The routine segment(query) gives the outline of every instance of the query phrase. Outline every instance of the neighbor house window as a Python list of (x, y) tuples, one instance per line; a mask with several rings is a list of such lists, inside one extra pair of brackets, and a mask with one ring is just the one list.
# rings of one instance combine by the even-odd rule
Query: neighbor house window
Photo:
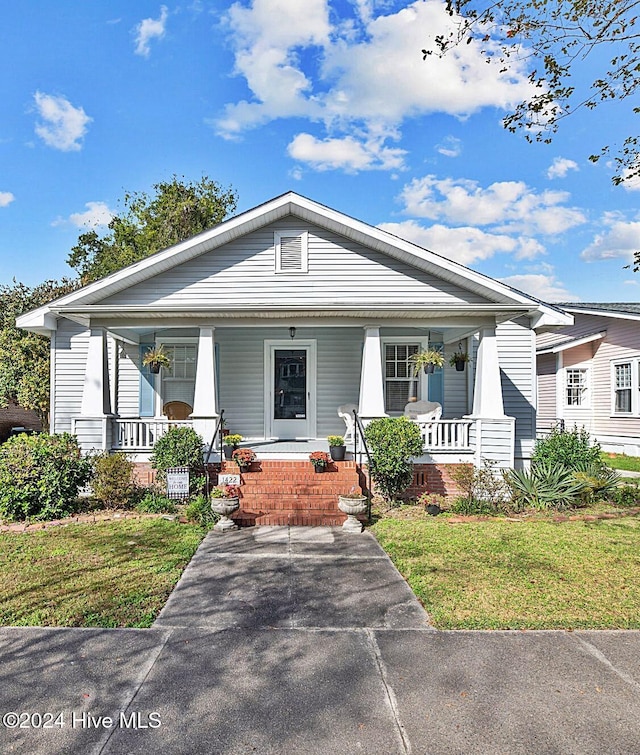
[(275, 273), (304, 273), (308, 272), (308, 233), (305, 231), (279, 231), (274, 233), (275, 257)]
[(566, 402), (567, 406), (574, 406), (579, 407), (587, 405), (587, 369), (583, 368), (569, 368), (565, 370), (566, 380)]
[(386, 343), (384, 347), (385, 359), (385, 412), (402, 413), (410, 398), (417, 395), (419, 380), (413, 376), (413, 364), (410, 360), (411, 355), (417, 353), (421, 348), (419, 343), (408, 343), (396, 344)]
[(632, 413), (632, 362), (625, 362), (619, 363), (613, 365), (614, 376), (614, 413)]

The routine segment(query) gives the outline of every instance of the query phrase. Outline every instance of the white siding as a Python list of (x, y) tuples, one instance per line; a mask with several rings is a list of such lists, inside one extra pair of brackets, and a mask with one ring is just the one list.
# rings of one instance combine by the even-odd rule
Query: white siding
[(106, 299), (101, 303), (140, 305), (158, 304), (203, 305), (215, 303), (226, 305), (244, 301), (271, 304), (288, 303), (292, 301), (323, 305), (358, 302), (364, 306), (385, 303), (449, 303), (486, 302), (482, 297), (349, 240), (313, 226), (309, 227), (309, 273), (287, 274), (275, 273), (274, 232), (294, 228), (300, 231), (301, 221), (293, 217), (289, 222), (282, 221), (257, 231)]
[(114, 409), (120, 417), (139, 417), (139, 402), (140, 380), (139, 362), (140, 362), (138, 345), (128, 344), (119, 344), (121, 351), (119, 359), (118, 396), (118, 404)]
[(535, 391), (535, 348), (534, 335), (525, 322), (519, 321), (498, 324), (497, 331), (499, 359), (501, 371), (502, 389), (505, 415), (516, 418), (515, 439), (515, 460), (530, 458), (535, 441), (536, 396)]
[(71, 432), (71, 418), (80, 415), (88, 346), (89, 334), (87, 328), (60, 317), (55, 342), (55, 380), (54, 407), (51, 425), (51, 431), (56, 433), (65, 432)]

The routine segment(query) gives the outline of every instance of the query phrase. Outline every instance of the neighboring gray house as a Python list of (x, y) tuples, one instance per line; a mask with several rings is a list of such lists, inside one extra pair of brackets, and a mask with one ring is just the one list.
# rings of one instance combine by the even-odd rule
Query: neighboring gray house
[(542, 433), (560, 419), (568, 429), (576, 426), (586, 428), (605, 450), (633, 455), (640, 455), (640, 303), (570, 303), (558, 305), (574, 316), (574, 324), (554, 332), (538, 334), (537, 341), (538, 410), (538, 428)]
[[(194, 426), (208, 443), (221, 408), (231, 432), (241, 433), (263, 456), (278, 459), (278, 450), (268, 442), (279, 439), (322, 439), (345, 431), (337, 410), (340, 405), (355, 403), (363, 419), (402, 414), (409, 397), (440, 402), (444, 408), (440, 422), (421, 424), (425, 442), (424, 465), (493, 459), (504, 467), (525, 463), (536, 439), (535, 329), (568, 325), (572, 316), (447, 259), (294, 193), (287, 193), (19, 318), (19, 326), (51, 337), (52, 373), (51, 430), (76, 432), (84, 449), (126, 450), (145, 461), (156, 438), (179, 421), (166, 418), (167, 403), (182, 402), (189, 416), (181, 422)], [(447, 358), (460, 345), (471, 353), (472, 361), (463, 373), (448, 365), (431, 376), (411, 377), (408, 355), (428, 346), (440, 348)], [(154, 376), (141, 366), (141, 355), (154, 344), (163, 344), (173, 359), (172, 368)], [(290, 447), (283, 458), (296, 458)]]

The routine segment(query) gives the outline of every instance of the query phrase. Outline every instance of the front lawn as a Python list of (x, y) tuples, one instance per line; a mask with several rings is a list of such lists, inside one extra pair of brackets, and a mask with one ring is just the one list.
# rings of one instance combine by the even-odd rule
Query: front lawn
[(428, 519), (383, 518), (371, 529), (426, 609), (435, 627), (442, 629), (640, 629), (640, 518), (630, 516), (592, 521), (510, 520), (504, 519), (450, 523), (445, 515)]
[(602, 452), (601, 457), (602, 461), (610, 467), (614, 469), (629, 471), (640, 472), (640, 457), (629, 456), (622, 454), (617, 454)]
[(205, 534), (199, 527), (160, 519), (137, 519), (55, 527), (37, 532), (0, 534), (0, 626), (150, 627)]

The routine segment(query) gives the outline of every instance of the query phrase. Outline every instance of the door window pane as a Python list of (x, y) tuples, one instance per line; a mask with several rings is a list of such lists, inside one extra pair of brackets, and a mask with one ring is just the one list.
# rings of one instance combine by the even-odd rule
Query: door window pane
[(306, 358), (306, 350), (276, 350), (274, 361), (274, 419), (306, 419), (307, 413)]

